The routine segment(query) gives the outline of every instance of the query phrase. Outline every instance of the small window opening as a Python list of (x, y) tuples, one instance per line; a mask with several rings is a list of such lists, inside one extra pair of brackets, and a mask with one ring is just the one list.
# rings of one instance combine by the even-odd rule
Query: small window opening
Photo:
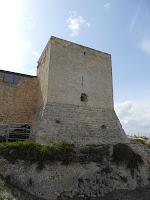
[(56, 119), (55, 121), (58, 125), (60, 122), (60, 120)]
[(28, 185), (30, 186), (34, 185), (33, 184), (32, 178), (29, 178), (29, 180)]
[(20, 79), (20, 77), (14, 74), (6, 74), (8, 73), (4, 74), (3, 82), (4, 81), (6, 83), (13, 84), (17, 84)]
[(106, 129), (106, 125), (101, 125), (101, 127), (103, 130)]
[(85, 50), (84, 52), (84, 56), (86, 54)]
[(83, 93), (82, 93), (80, 98), (81, 100), (81, 102), (87, 102), (88, 101), (88, 97), (87, 94)]

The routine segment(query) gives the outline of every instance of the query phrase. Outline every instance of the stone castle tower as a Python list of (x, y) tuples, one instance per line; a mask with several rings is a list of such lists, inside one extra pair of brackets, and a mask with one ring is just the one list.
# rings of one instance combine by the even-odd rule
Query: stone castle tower
[(37, 71), (37, 76), (33, 76), (0, 70), (0, 127), (6, 124), (9, 126), (11, 124), (30, 124), (32, 127), (32, 138), (33, 138), (42, 143), (47, 143), (51, 140), (66, 140), (74, 142), (77, 145), (91, 144), (108, 143), (116, 143), (118, 142), (127, 143), (128, 140), (114, 110), (112, 83), (112, 77), (111, 56), (108, 54), (67, 41), (55, 37), (51, 37), (46, 46), (38, 62)]
[(50, 140), (68, 140), (80, 145), (87, 144), (128, 142), (127, 138), (114, 110), (112, 80), (112, 76), (111, 55), (67, 41), (55, 37), (51, 37), (38, 62), (37, 76), (40, 88), (39, 103), (40, 111), (38, 117), (36, 128), (36, 137), (37, 141), (44, 143)]

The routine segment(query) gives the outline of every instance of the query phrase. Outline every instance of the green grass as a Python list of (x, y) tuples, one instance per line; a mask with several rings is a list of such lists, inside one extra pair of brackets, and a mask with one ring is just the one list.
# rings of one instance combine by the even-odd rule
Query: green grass
[(26, 161), (27, 164), (37, 163), (40, 168), (43, 167), (44, 163), (47, 162), (52, 162), (59, 161), (63, 163), (61, 164), (67, 164), (73, 161), (75, 157), (76, 153), (75, 155), (74, 146), (71, 144), (66, 142), (52, 143), (48, 144), (50, 145), (43, 145), (36, 143), (27, 141), (25, 142), (17, 142), (1, 143), (0, 146), (0, 155), (8, 160), (13, 163), (17, 161), (18, 160), (22, 160)]
[(112, 156), (113, 160), (117, 165), (120, 164), (125, 164), (130, 170), (132, 175), (134, 175), (134, 171), (136, 168), (137, 170), (139, 166), (143, 164), (143, 160), (139, 154), (135, 153), (131, 147), (126, 144), (115, 144), (113, 148), (113, 152)]
[[(63, 164), (69, 164), (73, 162), (85, 163), (94, 162), (100, 163), (103, 162), (104, 158), (106, 159), (110, 159), (110, 145), (87, 145), (83, 147), (76, 149), (73, 144), (64, 141), (62, 142), (58, 142), (56, 143), (52, 142), (47, 145), (44, 145), (33, 142), (27, 141), (25, 142), (16, 142), (4, 143), (0, 143), (0, 156), (3, 157), (9, 161), (13, 163), (14, 163), (18, 160), (24, 160), (26, 164), (28, 164), (37, 163), (37, 164), (39, 168), (43, 168), (45, 163), (53, 163), (58, 161), (62, 163)], [(113, 146), (113, 152), (112, 156), (113, 160), (116, 164), (126, 164), (129, 169), (134, 173), (134, 169), (138, 169), (139, 165), (143, 164), (143, 161), (140, 155), (134, 152), (131, 147), (125, 144), (117, 144)]]
[(146, 142), (146, 140), (142, 138), (132, 138), (131, 141), (131, 143), (136, 144), (145, 144)]
[(79, 149), (75, 149), (74, 145), (65, 141), (56, 143), (52, 142), (47, 145), (43, 145), (33, 142), (25, 141), (27, 142), (18, 142), (0, 143), (0, 156), (3, 157), (9, 161), (13, 163), (14, 163), (18, 160), (23, 160), (28, 164), (37, 163), (39, 168), (43, 168), (45, 163), (53, 163), (57, 161), (59, 161), (63, 164), (68, 164), (74, 162), (84, 163), (93, 162), (102, 162), (104, 158), (109, 156), (109, 148), (111, 148), (107, 145), (88, 145)]

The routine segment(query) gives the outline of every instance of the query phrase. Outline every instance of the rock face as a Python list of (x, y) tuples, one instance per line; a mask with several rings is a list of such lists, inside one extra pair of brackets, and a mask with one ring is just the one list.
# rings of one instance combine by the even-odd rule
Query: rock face
[(143, 188), (137, 188), (136, 190), (126, 191), (120, 190), (122, 191), (116, 191), (118, 192), (114, 191), (114, 192), (107, 195), (103, 198), (100, 200), (149, 200), (150, 196), (150, 187), (147, 187)]
[(43, 200), (30, 194), (26, 192), (24, 192), (24, 191), (13, 186), (6, 181), (0, 178), (0, 199), (3, 200)]
[[(137, 168), (139, 169), (134, 169), (134, 173), (124, 165), (116, 165), (111, 161), (105, 160), (101, 163), (92, 162), (84, 164), (77, 163), (73, 163), (68, 165), (63, 165), (59, 162), (47, 165), (40, 171), (35, 164), (31, 165), (27, 165), (24, 161), (19, 161), (13, 164), (9, 163), (7, 160), (3, 159), (0, 160), (0, 174), (6, 179), (8, 183), (38, 198), (48, 200), (55, 200), (88, 199), (96, 199), (94, 200), (103, 199), (105, 200), (110, 199), (110, 193), (116, 191), (116, 196), (111, 195), (112, 199), (116, 200), (117, 195), (119, 200), (123, 199), (122, 197), (122, 189), (125, 195), (131, 198), (125, 198), (130, 200), (133, 195), (136, 197), (135, 189), (150, 186), (150, 152), (142, 146), (138, 147), (138, 149), (136, 145), (132, 145), (135, 150), (140, 153), (145, 163)], [(146, 195), (150, 194), (148, 189), (142, 194), (146, 196), (141, 200), (147, 200)]]

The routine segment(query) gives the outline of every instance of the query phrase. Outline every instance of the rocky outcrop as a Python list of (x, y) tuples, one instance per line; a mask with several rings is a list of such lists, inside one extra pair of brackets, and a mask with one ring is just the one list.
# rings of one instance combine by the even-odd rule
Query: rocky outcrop
[[(104, 159), (103, 162), (74, 163), (66, 165), (63, 165), (59, 162), (48, 164), (42, 169), (38, 169), (36, 164), (29, 165), (24, 161), (18, 161), (14, 163), (10, 163), (9, 161), (3, 158), (0, 159), (0, 173), (9, 185), (11, 185), (20, 190), (24, 191), (32, 196), (32, 198), (49, 200), (90, 199), (102, 199), (106, 200), (110, 198), (115, 200), (117, 196), (119, 200), (123, 199), (122, 194), (124, 194), (124, 200), (126, 195), (130, 197), (134, 196), (136, 189), (139, 188), (147, 187), (147, 189), (142, 189), (143, 193), (145, 191), (143, 195), (143, 200), (147, 200), (146, 194), (147, 196), (149, 194), (150, 178), (150, 153), (149, 149), (142, 145), (133, 145), (132, 143), (132, 147), (136, 152), (140, 154), (144, 162), (144, 163), (137, 168), (133, 171), (124, 164), (118, 164), (114, 163), (111, 159)], [(128, 199), (135, 199), (134, 198), (125, 198)], [(139, 200), (141, 200), (140, 195), (139, 196)], [(113, 195), (110, 194), (113, 192)]]

